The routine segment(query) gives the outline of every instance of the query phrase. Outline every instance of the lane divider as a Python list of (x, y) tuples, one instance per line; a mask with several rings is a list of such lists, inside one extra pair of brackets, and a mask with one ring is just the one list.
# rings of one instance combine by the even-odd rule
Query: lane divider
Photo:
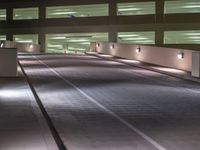
[(77, 86), (70, 81), (66, 79), (56, 71), (45, 63), (35, 56), (33, 54), (32, 56), (42, 64), (45, 66), (52, 72), (66, 83), (75, 89), (88, 99), (90, 101), (98, 106), (106, 112), (118, 120), (123, 124), (139, 135), (144, 139), (154, 146), (156, 148), (159, 150), (167, 150), (166, 148), (162, 146), (157, 142), (155, 140), (148, 136), (137, 128), (121, 117), (114, 112), (109, 109), (90, 96), (82, 90)]
[(39, 107), (43, 115), (48, 126), (55, 141), (59, 150), (67, 150), (67, 149), (62, 140), (57, 130), (56, 129), (56, 128), (53, 123), (53, 122), (45, 109), (45, 108), (40, 99), (34, 87), (24, 69), (19, 60), (18, 63), (22, 71), (29, 86), (32, 92)]

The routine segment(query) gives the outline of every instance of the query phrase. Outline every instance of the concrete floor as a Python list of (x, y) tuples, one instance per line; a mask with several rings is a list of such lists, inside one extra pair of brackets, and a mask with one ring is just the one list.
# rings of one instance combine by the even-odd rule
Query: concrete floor
[(29, 87), (24, 78), (21, 77), (17, 78), (0, 78), (0, 150), (57, 150), (54, 140), (46, 124), (39, 108), (38, 107)]
[(152, 150), (200, 150), (200, 85), (192, 82), (186, 81), (143, 69), (131, 67), (117, 62), (103, 60), (97, 57), (82, 55), (19, 55), (20, 61), (33, 84), (36, 90), (38, 95), (46, 109), (67, 149), (72, 150)]

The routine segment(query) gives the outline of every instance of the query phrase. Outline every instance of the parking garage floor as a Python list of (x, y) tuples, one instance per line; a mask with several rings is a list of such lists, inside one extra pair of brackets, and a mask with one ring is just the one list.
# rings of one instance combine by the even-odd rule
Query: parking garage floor
[[(83, 55), (38, 55), (20, 54), (19, 59), (24, 70), (30, 80), (37, 95), (49, 117), (58, 137), (64, 145), (64, 148), (57, 144), (59, 149), (78, 150), (174, 150), (200, 150), (200, 84), (172, 77), (148, 70), (131, 66), (118, 62), (106, 60), (93, 56)], [(51, 138), (50, 131), (45, 128), (46, 132), (44, 139)], [(31, 105), (25, 105), (19, 109), (28, 109), (30, 112)], [(44, 134), (38, 130), (33, 129), (36, 136)], [(19, 98), (14, 101), (23, 104), (23, 99)], [(30, 122), (28, 118), (24, 118), (33, 125), (37, 120)], [(45, 117), (41, 118), (45, 125)], [(1, 139), (0, 146), (3, 142)], [(41, 143), (42, 139), (37, 142)]]

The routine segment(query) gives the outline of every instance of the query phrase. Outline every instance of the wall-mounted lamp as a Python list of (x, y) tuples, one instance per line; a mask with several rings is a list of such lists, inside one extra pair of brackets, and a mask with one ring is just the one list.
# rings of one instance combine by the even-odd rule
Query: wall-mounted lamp
[(97, 43), (96, 46), (96, 48), (100, 47), (100, 43)]
[(114, 49), (114, 45), (113, 43), (110, 47), (110, 49)]
[(179, 59), (183, 59), (184, 57), (184, 53), (183, 52), (179, 52), (177, 55), (178, 60)]
[(139, 46), (137, 49), (136, 47), (136, 52), (139, 53), (141, 52), (141, 48)]
[(32, 49), (33, 48), (33, 44), (30, 44), (30, 48)]

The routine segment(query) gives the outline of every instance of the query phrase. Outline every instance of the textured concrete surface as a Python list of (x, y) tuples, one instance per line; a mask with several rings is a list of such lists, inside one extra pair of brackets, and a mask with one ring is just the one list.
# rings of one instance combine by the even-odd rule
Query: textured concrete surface
[(161, 73), (175, 77), (191, 81), (198, 82), (200, 83), (200, 78), (193, 77), (191, 74), (191, 72), (189, 72), (177, 69), (161, 66), (153, 64), (146, 63), (135, 60), (126, 59), (117, 57), (113, 57), (112, 55), (100, 54), (99, 54), (95, 52), (87, 52), (88, 55), (96, 56), (101, 58), (104, 59), (118, 62), (126, 64), (132, 66), (138, 67), (149, 70)]
[(0, 78), (0, 149), (3, 150), (57, 150), (56, 145), (51, 135), (51, 134), (46, 125), (40, 111), (30, 90), (28, 85), (25, 81), (23, 77), (16, 78)]
[(131, 67), (124, 64), (111, 61), (106, 61), (92, 56), (78, 55), (20, 55), (20, 61), (35, 87), (37, 92), (47, 111), (51, 117), (62, 139), (69, 150), (91, 150), (95, 149), (100, 150), (152, 150), (156, 149), (163, 150), (199, 150), (200, 146), (200, 85), (195, 83), (171, 77), (144, 69)]

